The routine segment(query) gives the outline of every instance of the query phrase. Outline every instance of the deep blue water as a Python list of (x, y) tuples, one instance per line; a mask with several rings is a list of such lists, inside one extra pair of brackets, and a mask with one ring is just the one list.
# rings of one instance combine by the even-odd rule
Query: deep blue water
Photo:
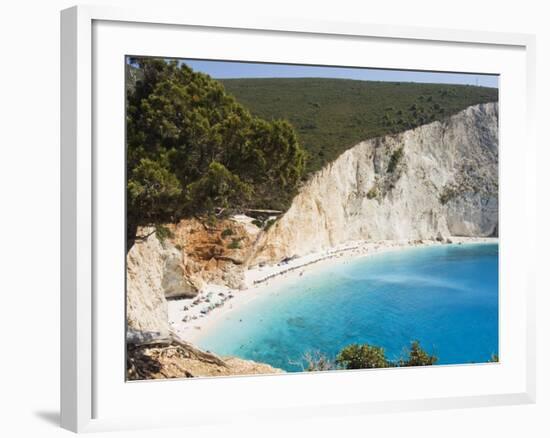
[(316, 269), (297, 280), (288, 280), (277, 289), (270, 290), (230, 314), (198, 342), (200, 346), (222, 355), (233, 355), (266, 363), (290, 371), (300, 371), (303, 354), (308, 351), (321, 351), (333, 357), (345, 346), (355, 342), (383, 346), (389, 359), (398, 359), (413, 339), (419, 340), (423, 348), (437, 356), (440, 364), (456, 364), (487, 361), (493, 353), (498, 355), (498, 244), (467, 244), (461, 245), (445, 245), (396, 251)]

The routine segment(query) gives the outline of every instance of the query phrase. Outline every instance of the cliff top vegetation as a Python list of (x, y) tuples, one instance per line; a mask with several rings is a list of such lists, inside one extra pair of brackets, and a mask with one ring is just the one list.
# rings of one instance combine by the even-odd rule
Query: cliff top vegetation
[(220, 80), (226, 90), (254, 114), (267, 120), (278, 119), (287, 119), (296, 130), (298, 139), (306, 151), (306, 176), (334, 160), (343, 152), (363, 140), (401, 132), (431, 122), (444, 119), (472, 105), (498, 101), (498, 89), (494, 88), (463, 85), (365, 81), (344, 79), (306, 78), (253, 78), (249, 79), (230, 79)]

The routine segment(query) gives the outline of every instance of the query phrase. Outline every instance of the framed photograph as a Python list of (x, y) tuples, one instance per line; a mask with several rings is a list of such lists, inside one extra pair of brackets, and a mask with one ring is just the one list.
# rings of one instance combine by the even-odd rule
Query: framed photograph
[(225, 22), (223, 18), (190, 16), (178, 11), (141, 11), (79, 6), (62, 11), (62, 273), (62, 427), (78, 431), (202, 424), (254, 418), (273, 419), (534, 402), (534, 288), (532, 281), (535, 210), (534, 144), (532, 130), (534, 82), (534, 37), (527, 35), (272, 19)]

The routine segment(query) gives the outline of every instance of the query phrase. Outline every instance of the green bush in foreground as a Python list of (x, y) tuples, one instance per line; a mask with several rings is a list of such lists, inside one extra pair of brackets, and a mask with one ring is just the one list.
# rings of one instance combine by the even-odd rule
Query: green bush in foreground
[(357, 344), (351, 344), (340, 351), (336, 358), (336, 363), (346, 369), (384, 368), (389, 366), (389, 362), (386, 360), (384, 349), (380, 347), (372, 346), (368, 344), (359, 345)]
[(407, 353), (407, 357), (394, 362), (387, 359), (383, 348), (366, 344), (352, 344), (343, 348), (337, 356), (335, 362), (340, 368), (347, 369), (356, 369), (379, 368), (397, 367), (418, 366), (434, 365), (438, 360), (436, 356), (429, 354), (422, 349), (418, 341), (413, 341)]
[[(419, 341), (413, 340), (406, 352), (405, 357), (395, 361), (391, 361), (386, 358), (384, 348), (367, 344), (352, 344), (345, 347), (339, 352), (335, 359), (319, 351), (307, 352), (302, 356), (302, 366), (305, 371), (351, 370), (375, 368), (387, 368), (435, 365), (438, 361), (437, 356), (430, 354), (423, 350)], [(492, 354), (490, 358), (487, 362), (499, 362), (498, 354)]]
[(410, 349), (408, 353), (408, 358), (404, 360), (400, 360), (398, 366), (418, 366), (433, 365), (437, 362), (438, 358), (435, 356), (429, 354), (422, 349), (419, 342), (415, 340), (411, 344)]

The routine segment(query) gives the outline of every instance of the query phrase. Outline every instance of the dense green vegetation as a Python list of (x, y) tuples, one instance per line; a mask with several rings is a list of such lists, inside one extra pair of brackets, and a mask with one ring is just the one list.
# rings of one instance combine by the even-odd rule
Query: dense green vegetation
[(336, 363), (346, 369), (385, 368), (389, 366), (389, 362), (387, 359), (383, 348), (366, 344), (360, 345), (356, 344), (352, 344), (341, 350), (336, 359)]
[(413, 341), (407, 353), (407, 356), (396, 361), (391, 361), (387, 359), (383, 348), (366, 344), (361, 345), (355, 344), (350, 345), (341, 350), (336, 359), (336, 364), (341, 366), (346, 369), (384, 368), (391, 367), (423, 366), (430, 365), (434, 365), (438, 360), (436, 356), (429, 354), (422, 349), (418, 341)]
[(437, 363), (438, 358), (424, 351), (418, 341), (412, 341), (410, 346), (405, 352), (405, 356), (397, 360), (392, 361), (386, 357), (384, 348), (367, 344), (352, 344), (345, 347), (340, 351), (333, 361), (326, 355), (320, 352), (309, 352), (304, 355), (305, 371), (322, 371), (340, 369), (354, 370), (359, 369), (422, 366), (433, 365)]
[(305, 155), (292, 126), (287, 121), (271, 118), (269, 122), (253, 115), (226, 92), (221, 84), (204, 74), (195, 72), (186, 66), (154, 59), (134, 59), (128, 70), (127, 103), (127, 226), (128, 248), (133, 244), (138, 226), (155, 225), (177, 221), (183, 217), (203, 215), (211, 217), (215, 210), (227, 213), (246, 207), (256, 208), (287, 209), (303, 176)]
[(475, 104), (498, 101), (498, 90), (491, 88), (457, 85), (362, 81), (339, 79), (307, 78), (282, 78), (262, 79), (231, 79), (221, 80), (226, 90), (255, 115), (268, 119), (286, 119), (296, 128), (299, 140), (307, 152), (306, 174), (319, 169), (339, 156), (342, 152), (362, 140), (399, 132), (427, 123), (445, 118)]

